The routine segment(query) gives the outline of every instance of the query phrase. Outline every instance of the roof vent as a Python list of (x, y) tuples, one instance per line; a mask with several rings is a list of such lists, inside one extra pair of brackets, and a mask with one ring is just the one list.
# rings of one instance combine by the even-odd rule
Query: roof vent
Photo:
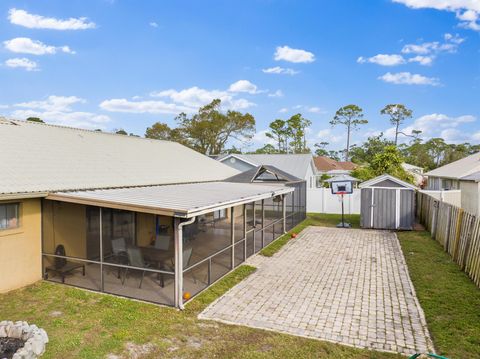
[(0, 125), (16, 125), (15, 123), (3, 117), (0, 117)]

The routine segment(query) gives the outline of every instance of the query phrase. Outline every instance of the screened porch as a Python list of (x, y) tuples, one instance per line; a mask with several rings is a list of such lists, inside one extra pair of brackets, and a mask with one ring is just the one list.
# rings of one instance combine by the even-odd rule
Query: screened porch
[(301, 200), (302, 194), (276, 187), (276, 192), (269, 191), (258, 200), (212, 210), (200, 210), (197, 215), (184, 218), (165, 214), (149, 213), (131, 210), (95, 205), (63, 201), (59, 197), (43, 200), (43, 229), (42, 238), (44, 279), (102, 292), (173, 306), (182, 307), (183, 303), (196, 295), (301, 221), (305, 215), (305, 207)]

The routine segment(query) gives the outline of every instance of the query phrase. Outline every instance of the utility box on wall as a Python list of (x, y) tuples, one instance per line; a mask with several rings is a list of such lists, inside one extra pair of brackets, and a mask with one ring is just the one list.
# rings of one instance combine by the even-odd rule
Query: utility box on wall
[(362, 228), (412, 230), (415, 222), (415, 195), (416, 187), (395, 177), (386, 174), (365, 182), (360, 185), (361, 191), (361, 218), (360, 223)]

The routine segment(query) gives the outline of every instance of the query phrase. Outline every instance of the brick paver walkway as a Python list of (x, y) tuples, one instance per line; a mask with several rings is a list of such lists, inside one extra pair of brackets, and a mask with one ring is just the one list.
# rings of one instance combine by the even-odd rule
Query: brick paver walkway
[(409, 354), (433, 349), (422, 310), (416, 298), (396, 234), (386, 231), (308, 227), (297, 239), (290, 241), (275, 257), (262, 259), (261, 255), (252, 258), (258, 270), (208, 307), (200, 315), (200, 319), (209, 319), (331, 341), (358, 347)]

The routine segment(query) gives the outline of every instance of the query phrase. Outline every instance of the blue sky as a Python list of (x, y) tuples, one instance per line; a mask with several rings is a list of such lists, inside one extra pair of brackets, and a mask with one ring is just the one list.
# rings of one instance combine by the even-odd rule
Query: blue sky
[(425, 138), (442, 136), (451, 142), (480, 143), (480, 0), (423, 0), (327, 1), (134, 1), (117, 0), (77, 1), (6, 1), (0, 3), (0, 113), (8, 117), (25, 118), (33, 114), (51, 123), (109, 130), (120, 128), (143, 136), (147, 126), (159, 120), (174, 125), (175, 114), (184, 111), (191, 112), (216, 97), (223, 98), (225, 107), (252, 113), (257, 121), (257, 136), (248, 144), (237, 144), (248, 150), (264, 145), (267, 140), (263, 133), (274, 118), (287, 118), (298, 111), (313, 122), (309, 132), (309, 143), (329, 141), (331, 149), (344, 147), (345, 136), (342, 128), (331, 128), (329, 121), (340, 106), (352, 103), (362, 106), (370, 123), (354, 134), (355, 143), (383, 130), (390, 137), (393, 132), (387, 118), (378, 113), (387, 103), (404, 103), (414, 111), (414, 117), (403, 126), (405, 132), (415, 129), (423, 130)]

